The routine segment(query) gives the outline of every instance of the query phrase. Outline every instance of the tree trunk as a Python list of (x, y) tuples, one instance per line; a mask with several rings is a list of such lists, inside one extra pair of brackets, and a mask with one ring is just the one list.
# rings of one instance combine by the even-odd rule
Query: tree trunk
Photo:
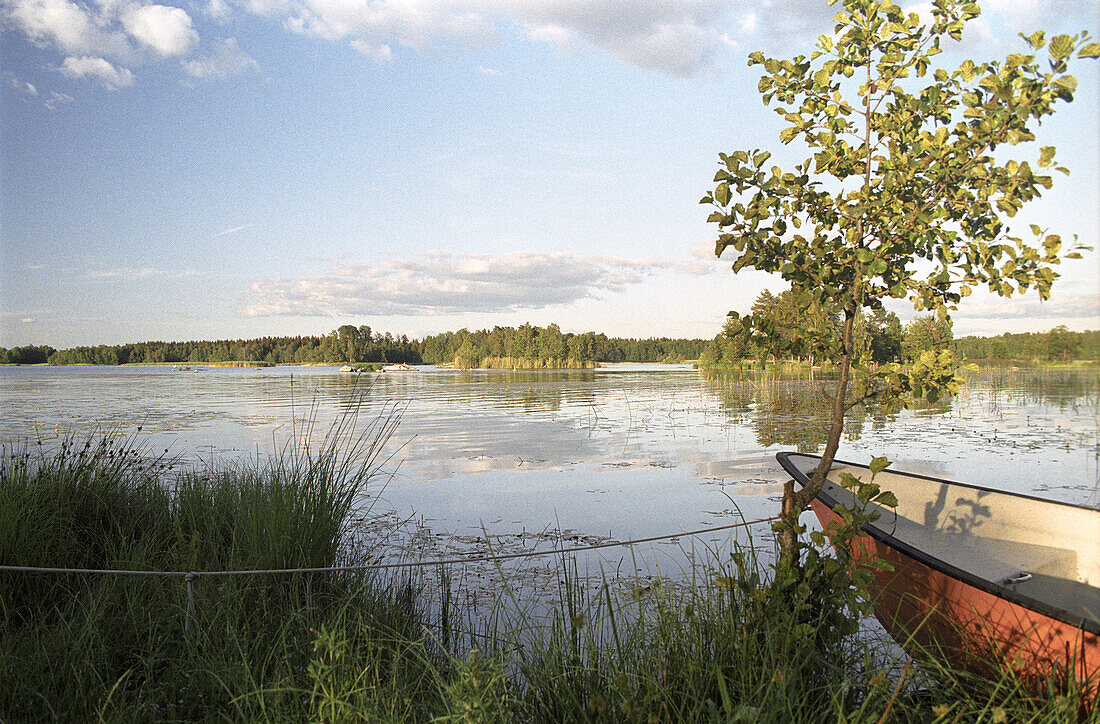
[(781, 563), (793, 567), (799, 567), (799, 546), (795, 530), (801, 513), (818, 494), (832, 465), (843, 431), (852, 358), (852, 331), (855, 314), (847, 309), (842, 329), (843, 337), (843, 354), (841, 360), (840, 373), (833, 401), (832, 422), (820, 463), (815, 470), (808, 485), (796, 492), (793, 481), (785, 482), (781, 513), (783, 517), (781, 530), (778, 535)]

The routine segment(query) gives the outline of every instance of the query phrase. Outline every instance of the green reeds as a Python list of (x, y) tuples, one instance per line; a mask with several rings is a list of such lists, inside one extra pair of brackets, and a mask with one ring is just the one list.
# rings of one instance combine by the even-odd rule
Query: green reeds
[[(734, 547), (670, 578), (605, 581), (583, 579), (571, 559), (560, 560), (560, 589), (537, 614), (518, 605), (522, 592), (475, 617), (453, 604), (449, 573), (440, 570), (440, 591), (428, 590), (428, 578), (361, 571), (199, 577), (192, 582), (191, 617), (186, 584), (179, 578), (0, 572), (0, 721), (120, 721), (617, 722), (1058, 722), (1095, 719), (1077, 688), (1017, 681), (1010, 672), (992, 680), (954, 670), (932, 652), (921, 652), (910, 665), (900, 651), (859, 630), (850, 609), (852, 585), (842, 565), (823, 548), (810, 554), (798, 579), (757, 560), (751, 547)], [(5, 450), (0, 467), (0, 565), (204, 572), (333, 566), (374, 561), (379, 552), (356, 549), (351, 521), (364, 486), (377, 481), (383, 446), (397, 422), (392, 409), (361, 427), (356, 406), (320, 442), (308, 426), (274, 457), (174, 473), (174, 461), (110, 435), (47, 449), (34, 444)], [(499, 567), (502, 591), (511, 589), (508, 571)]]
[[(425, 648), (415, 599), (390, 583), (381, 584), (371, 573), (355, 572), (200, 576), (187, 585), (181, 577), (0, 572), (0, 720), (169, 720), (217, 717), (262, 718), (270, 711), (303, 711), (312, 700), (310, 667), (319, 630), (347, 631), (356, 651), (401, 651), (401, 646)], [(350, 547), (352, 513), (367, 483), (377, 482), (381, 453), (399, 418), (392, 408), (360, 425), (358, 403), (318, 442), (308, 426), (271, 457), (174, 473), (172, 461), (109, 433), (83, 442), (68, 438), (53, 448), (25, 444), (4, 450), (0, 470), (0, 565), (107, 570), (200, 572), (351, 565), (365, 562), (371, 552)], [(399, 698), (419, 705), (424, 695), (403, 690)], [(395, 679), (415, 687), (419, 677), (403, 673)], [(397, 661), (388, 653), (380, 673)]]
[(478, 367), (486, 369), (512, 369), (535, 370), (580, 369), (596, 369), (599, 365), (595, 360), (580, 360), (572, 358), (552, 358), (502, 357), (485, 357), (478, 362)]

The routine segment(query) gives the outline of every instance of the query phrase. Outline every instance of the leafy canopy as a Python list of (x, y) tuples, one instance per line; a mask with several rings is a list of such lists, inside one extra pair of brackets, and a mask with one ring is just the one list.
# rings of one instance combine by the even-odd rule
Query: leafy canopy
[[(891, 0), (844, 0), (831, 35), (821, 36), (812, 55), (780, 60), (752, 52), (749, 63), (764, 69), (758, 91), (787, 122), (779, 141), (804, 143), (811, 155), (790, 170), (768, 165), (771, 153), (758, 149), (721, 155), (714, 188), (700, 202), (715, 207), (708, 220), (719, 225), (716, 253), (735, 251), (734, 271), (749, 268), (780, 274), (803, 309), (789, 330), (753, 316), (743, 319), (731, 312), (731, 323), (757, 343), (768, 342), (774, 352), (822, 354), (839, 363), (830, 432), (811, 483), (797, 492), (785, 487), (783, 521), (776, 523), (783, 561), (797, 563), (798, 515), (819, 492), (837, 451), (846, 413), (865, 398), (900, 407), (910, 395), (930, 398), (958, 389), (957, 364), (950, 350), (924, 350), (906, 370), (893, 363), (871, 370), (858, 364), (855, 324), (862, 311), (879, 312), (886, 298), (905, 299), (945, 321), (959, 302), (981, 284), (1002, 297), (1034, 288), (1043, 300), (1049, 298), (1060, 259), (1078, 257), (1076, 245), (1064, 251), (1061, 237), (1033, 225), (1029, 242), (1011, 232), (1006, 221), (1052, 185), (1051, 171), (1067, 171), (1055, 163), (1055, 148), (1043, 145), (1031, 160), (1004, 160), (1002, 147), (1035, 140), (1035, 129), (1060, 101), (1072, 101), (1077, 82), (1067, 73), (1070, 58), (1098, 58), (1100, 47), (1084, 33), (1046, 38), (1042, 30), (1024, 38), (1030, 52), (1012, 54), (998, 62), (965, 61), (952, 71), (932, 65), (946, 39), (960, 40), (966, 23), (980, 15), (976, 2), (933, 0), (930, 23), (915, 13), (905, 13)], [(840, 321), (841, 335), (828, 334), (817, 321), (834, 313)]]
[[(891, 1), (845, 0), (832, 35), (822, 35), (812, 56), (780, 60), (752, 52), (749, 63), (765, 70), (758, 91), (789, 124), (779, 135), (782, 143), (804, 142), (812, 154), (791, 170), (767, 165), (771, 153), (758, 149), (722, 154), (714, 188), (700, 202), (716, 207), (708, 219), (720, 227), (715, 252), (736, 251), (735, 272), (749, 267), (780, 274), (811, 308), (831, 308), (853, 318), (857, 309), (879, 310), (884, 298), (909, 298), (918, 310), (933, 310), (943, 318), (979, 284), (1004, 297), (1033, 288), (1047, 300), (1060, 258), (1078, 258), (1078, 246), (1064, 251), (1061, 237), (1031, 225), (1031, 242), (1013, 234), (1005, 221), (1052, 184), (1051, 171), (1069, 172), (1056, 164), (1054, 147), (1042, 146), (1033, 162), (1000, 159), (999, 147), (1035, 140), (1035, 126), (1062, 101), (1071, 101), (1077, 82), (1067, 73), (1070, 57), (1100, 57), (1100, 44), (1088, 42), (1087, 33), (1046, 38), (1042, 30), (1026, 38), (1029, 54), (1013, 53), (1002, 62), (964, 62), (952, 71), (932, 66), (945, 38), (960, 39), (965, 24), (981, 12), (976, 3), (935, 0), (930, 24), (914, 13), (906, 14)], [(842, 339), (828, 350), (837, 359), (851, 355)]]

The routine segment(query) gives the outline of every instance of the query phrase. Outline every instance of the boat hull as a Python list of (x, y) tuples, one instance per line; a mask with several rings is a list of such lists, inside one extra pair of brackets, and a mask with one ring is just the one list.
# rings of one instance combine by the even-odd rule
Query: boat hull
[[(1045, 680), (1053, 671), (1087, 688), (1086, 696), (1094, 699), (1100, 679), (1100, 638), (1096, 634), (1008, 600), (917, 559), (889, 543), (867, 534), (852, 539), (852, 562), (859, 566), (874, 561), (885, 561), (893, 571), (868, 566), (874, 578), (874, 604), (876, 617), (900, 646), (938, 652), (955, 664), (986, 675), (1009, 667), (1025, 679)], [(840, 526), (841, 518), (821, 500), (814, 500), (811, 507), (826, 530)]]
[[(864, 566), (873, 575), (872, 595), (877, 618), (903, 647), (935, 652), (956, 665), (982, 673), (996, 673), (1008, 668), (1027, 680), (1046, 681), (1053, 674), (1065, 684), (1077, 681), (1087, 698), (1095, 701), (1100, 685), (1100, 510), (1032, 496), (887, 469), (873, 475), (867, 466), (836, 460), (811, 506), (827, 532), (841, 525), (841, 509), (860, 507), (852, 488), (854, 479), (874, 482), (897, 496), (896, 508), (867, 503), (867, 512), (877, 512), (877, 519), (864, 523), (858, 535), (848, 538), (853, 565)], [(798, 484), (807, 485), (821, 457), (785, 451), (776, 458)], [(890, 570), (870, 564), (884, 561)]]

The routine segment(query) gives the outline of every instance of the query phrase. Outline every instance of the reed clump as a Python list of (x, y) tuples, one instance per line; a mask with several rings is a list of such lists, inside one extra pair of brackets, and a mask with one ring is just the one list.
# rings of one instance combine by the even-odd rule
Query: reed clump
[[(800, 579), (757, 561), (752, 548), (737, 548), (677, 577), (628, 584), (583, 578), (569, 559), (560, 560), (560, 589), (537, 614), (514, 597), (476, 625), (456, 607), (446, 575), (435, 591), (427, 578), (352, 571), (197, 578), (189, 614), (186, 585), (178, 578), (0, 572), (0, 721), (165, 721), (192, 720), (368, 722), (646, 722), (997, 721), (1062, 722), (1088, 718), (1080, 692), (1052, 685), (1042, 692), (1006, 673), (1000, 680), (982, 679), (951, 669), (930, 653), (909, 665), (855, 625), (851, 581), (842, 565), (823, 548), (808, 556)], [(52, 451), (32, 444), (5, 451), (0, 470), (0, 565), (169, 571), (207, 571), (322, 567), (368, 563), (384, 553), (355, 547), (353, 522), (364, 486), (378, 483), (383, 445), (397, 421), (390, 413), (363, 427), (345, 419), (316, 447), (299, 441), (271, 457), (175, 473), (173, 461), (115, 436), (66, 441)], [(501, 568), (501, 590), (508, 590), (508, 574)]]
[(544, 358), (506, 357), (486, 357), (479, 360), (476, 366), (485, 369), (507, 369), (540, 370), (573, 369), (596, 369), (599, 365), (597, 361), (588, 359), (562, 358), (548, 357)]
[[(434, 699), (420, 689), (439, 656), (425, 641), (412, 589), (395, 579), (383, 583), (371, 573), (352, 571), (197, 577), (191, 582), (192, 598), (182, 577), (0, 572), (0, 721), (193, 720), (212, 718), (261, 719), (276, 710), (285, 719), (306, 720), (320, 704), (319, 632), (340, 631), (349, 660), (373, 662), (385, 709), (411, 713)], [(356, 408), (318, 442), (305, 430), (273, 457), (173, 473), (175, 461), (111, 434), (80, 441), (70, 438), (50, 450), (35, 443), (5, 449), (0, 467), (0, 565), (149, 572), (319, 568), (366, 563), (372, 552), (351, 547), (352, 514), (367, 484), (379, 478), (382, 449), (398, 420), (392, 409), (360, 427)]]

